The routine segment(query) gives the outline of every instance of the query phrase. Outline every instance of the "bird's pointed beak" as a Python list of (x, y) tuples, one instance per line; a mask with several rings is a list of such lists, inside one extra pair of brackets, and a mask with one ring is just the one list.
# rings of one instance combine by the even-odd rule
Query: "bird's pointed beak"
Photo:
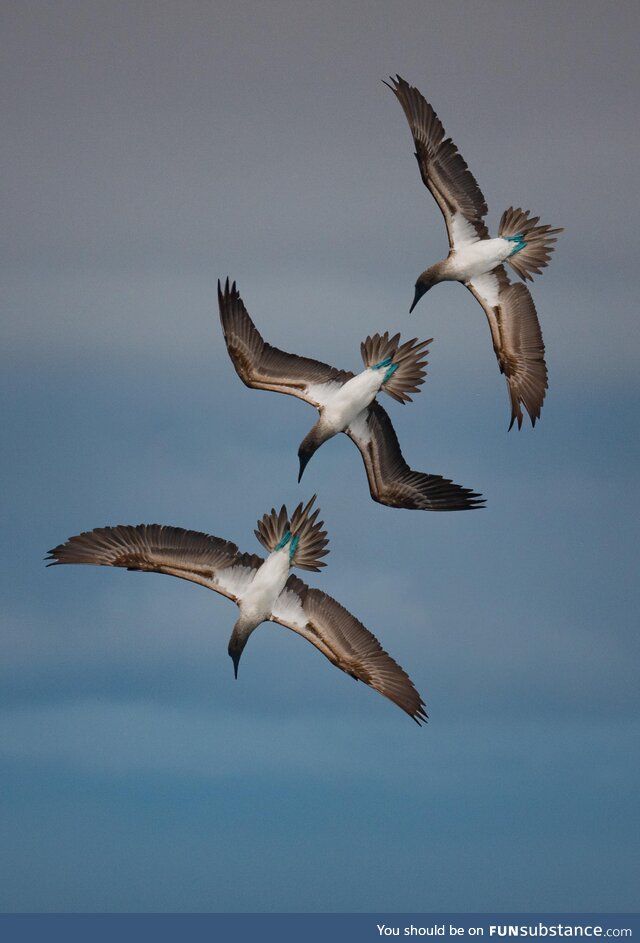
[(409, 310), (409, 313), (412, 313), (417, 304), (423, 295), (426, 293), (427, 289), (422, 287), (423, 286), (416, 285), (414, 298)]
[(233, 662), (234, 672), (234, 676), (237, 681), (238, 675), (238, 670), (241, 654), (242, 653), (230, 653)]
[(300, 483), (302, 477), (305, 469), (310, 459), (311, 455), (309, 454), (299, 453), (299, 461), (300, 463), (298, 479), (298, 483)]

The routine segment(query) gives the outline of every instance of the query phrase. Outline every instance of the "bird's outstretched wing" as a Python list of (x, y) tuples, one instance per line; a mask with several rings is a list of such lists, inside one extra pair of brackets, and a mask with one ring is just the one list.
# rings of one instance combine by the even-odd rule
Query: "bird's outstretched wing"
[(484, 219), (488, 211), (485, 199), (474, 177), (456, 146), (449, 137), (445, 139), (445, 130), (435, 111), (418, 90), (398, 76), (384, 83), (393, 91), (402, 106), (409, 124), (416, 150), (416, 156), (423, 182), (432, 194), (443, 214), (451, 248), (480, 239), (489, 238)]
[(140, 524), (98, 528), (72, 537), (50, 551), (47, 557), (48, 565), (67, 564), (86, 564), (122, 567), (132, 570), (151, 571), (174, 576), (197, 583), (236, 601), (246, 589), (264, 559), (252, 554), (242, 554), (234, 543), (199, 532), (159, 524)]
[(516, 421), (519, 429), (523, 422), (522, 403), (528, 413), (533, 427), (539, 417), (548, 384), (548, 377), (544, 354), (544, 342), (533, 299), (524, 284), (510, 282), (503, 265), (489, 273), (475, 277), (465, 284), (482, 306), (489, 322), (495, 353), (507, 383), (512, 408), (510, 429)]
[(358, 447), (363, 457), (372, 498), (378, 502), (392, 507), (438, 511), (447, 511), (471, 509), (482, 506), (485, 502), (480, 495), (445, 478), (412, 470), (404, 460), (394, 428), (388, 415), (381, 405), (375, 401), (347, 427), (346, 433)]
[(323, 592), (309, 587), (300, 579), (291, 575), (273, 610), (271, 620), (291, 629), (312, 643), (336, 666), (356, 679), (362, 681), (395, 703), (420, 725), (427, 720), (425, 705), (406, 672), (384, 651), (375, 636), (334, 599)]
[(265, 342), (253, 323), (236, 288), (235, 281), (230, 287), (228, 278), (223, 289), (218, 281), (218, 295), (220, 318), (228, 351), (237, 372), (244, 383), (249, 387), (274, 391), (296, 396), (318, 408), (324, 405), (329, 395), (352, 377), (353, 373), (339, 370), (319, 361), (284, 352)]

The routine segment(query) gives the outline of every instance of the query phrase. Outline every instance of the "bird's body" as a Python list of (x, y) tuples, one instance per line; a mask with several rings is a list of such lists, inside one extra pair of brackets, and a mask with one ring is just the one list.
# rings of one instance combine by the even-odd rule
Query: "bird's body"
[(514, 250), (513, 243), (501, 237), (481, 240), (460, 245), (459, 248), (453, 249), (445, 260), (439, 264), (441, 268), (441, 280), (455, 280), (466, 284), (475, 277), (489, 273), (513, 254)]
[(350, 429), (357, 431), (361, 440), (367, 444), (371, 441), (367, 428), (368, 407), (375, 401), (378, 392), (383, 389), (386, 381), (389, 365), (385, 363), (379, 366), (370, 367), (348, 380), (343, 385), (324, 391), (323, 399), (324, 404), (320, 412), (320, 418), (309, 434), (314, 443), (324, 442), (340, 433), (349, 434)]
[(365, 465), (371, 497), (379, 503), (394, 507), (437, 511), (472, 509), (482, 503), (479, 495), (440, 476), (413, 471), (404, 460), (390, 419), (375, 397), (382, 390), (400, 402), (408, 402), (423, 382), (427, 341), (413, 340), (400, 344), (400, 336), (376, 335), (367, 338), (360, 346), (365, 369), (357, 375), (330, 366), (319, 361), (284, 352), (265, 342), (252, 321), (235, 286), (227, 279), (224, 288), (218, 283), (218, 294), (220, 317), (228, 350), (237, 373), (247, 386), (296, 396), (314, 406), (320, 417), (299, 445), (299, 481), (310, 458), (324, 442), (340, 433), (348, 435), (359, 449)]
[(373, 401), (378, 393), (384, 386), (386, 373), (383, 367), (369, 367), (346, 382), (334, 391), (327, 394), (322, 412), (322, 419), (323, 427), (331, 431), (332, 436), (345, 431), (349, 426)]
[(542, 335), (533, 300), (524, 285), (512, 284), (504, 267), (506, 262), (522, 280), (532, 279), (548, 262), (560, 229), (538, 224), (540, 217), (531, 217), (528, 211), (511, 207), (502, 214), (497, 237), (491, 238), (484, 221), (488, 211), (484, 195), (451, 138), (445, 138), (445, 131), (436, 113), (419, 91), (399, 76), (387, 83), (402, 105), (411, 130), (422, 180), (435, 199), (444, 217), (451, 250), (446, 258), (423, 271), (416, 281), (411, 312), (423, 295), (435, 285), (444, 281), (459, 281), (471, 292), (484, 309), (490, 327), (494, 349), (500, 368), (506, 379), (512, 407), (511, 423), (522, 424), (522, 404), (528, 412), (533, 426), (539, 417), (547, 387), (547, 373)]
[(289, 548), (285, 546), (271, 552), (249, 580), (246, 589), (238, 595), (237, 602), (240, 612), (240, 619), (243, 625), (249, 629), (249, 633), (264, 621), (270, 620), (276, 601), (281, 594), (288, 579), (292, 564)]
[(304, 508), (301, 503), (290, 517), (284, 505), (278, 513), (274, 509), (257, 523), (256, 536), (269, 552), (266, 558), (240, 552), (234, 543), (206, 534), (162, 525), (123, 525), (96, 529), (73, 537), (49, 552), (50, 564), (92, 564), (163, 573), (194, 582), (229, 598), (239, 607), (239, 615), (229, 639), (228, 651), (233, 661), (236, 678), (241, 655), (252, 632), (263, 622), (270, 621), (290, 629), (309, 641), (336, 666), (356, 679), (364, 682), (394, 702), (419, 724), (427, 719), (423, 702), (406, 673), (381, 647), (377, 639), (350, 613), (327, 594), (309, 587), (290, 571), (293, 567), (316, 570), (325, 565), (320, 558), (328, 554), (326, 533), (317, 508), (311, 513), (315, 495)]

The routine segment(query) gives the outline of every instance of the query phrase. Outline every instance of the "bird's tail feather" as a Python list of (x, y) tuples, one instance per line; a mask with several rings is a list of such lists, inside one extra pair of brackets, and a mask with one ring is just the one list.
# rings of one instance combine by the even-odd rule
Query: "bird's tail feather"
[(310, 514), (316, 495), (305, 506), (301, 503), (297, 506), (290, 518), (284, 504), (278, 513), (274, 508), (259, 521), (255, 533), (261, 544), (269, 551), (273, 551), (289, 531), (292, 538), (298, 538), (292, 562), (294, 566), (304, 569), (317, 571), (326, 564), (319, 559), (329, 552), (326, 548), (328, 543), (326, 532), (323, 528), (323, 521), (318, 521), (319, 507)]
[(538, 225), (539, 217), (531, 217), (528, 211), (511, 207), (503, 212), (499, 227), (499, 236), (504, 238), (519, 236), (524, 246), (516, 251), (507, 260), (516, 273), (524, 280), (533, 280), (533, 274), (540, 274), (542, 270), (548, 263), (556, 241), (555, 236), (564, 230), (560, 228), (554, 229), (547, 225)]
[(361, 345), (361, 353), (365, 367), (375, 367), (390, 357), (390, 375), (381, 388), (395, 399), (403, 403), (411, 400), (410, 393), (417, 393), (426, 375), (426, 365), (427, 345), (433, 340), (419, 341), (415, 338), (400, 344), (400, 333), (390, 337), (386, 331), (383, 335), (376, 334), (368, 337)]

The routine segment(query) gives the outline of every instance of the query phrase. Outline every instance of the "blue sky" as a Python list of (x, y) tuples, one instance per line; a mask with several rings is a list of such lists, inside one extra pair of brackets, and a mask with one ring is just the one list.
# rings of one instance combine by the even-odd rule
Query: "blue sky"
[[(5, 159), (2, 385), (4, 419), (0, 753), (4, 777), (0, 813), (7, 866), (1, 878), (3, 911), (637, 911), (638, 828), (637, 443), (636, 181), (637, 9), (630, 3), (299, 2), (63, 3), (5, 2), (1, 32)], [(44, 552), (73, 534), (105, 524), (158, 522), (205, 530), (255, 552), (254, 522), (274, 505), (294, 505), (316, 491), (331, 541), (327, 569), (309, 579), (354, 611), (409, 673), (426, 702), (431, 722), (421, 731), (389, 702), (335, 670), (301, 638), (268, 624), (250, 638), (237, 683), (225, 649), (236, 611), (228, 601), (178, 580), (97, 568), (43, 568)], [(508, 433), (509, 405), (480, 308), (458, 285), (440, 285), (408, 316), (416, 275), (446, 252), (445, 226), (418, 174), (403, 113), (381, 79), (397, 71), (424, 92), (475, 173), (488, 201), (493, 230), (505, 206), (520, 204), (565, 230), (549, 268), (532, 286), (547, 348), (550, 388), (539, 425)], [(483, 492), (488, 507), (465, 515), (392, 511), (370, 501), (359, 456), (346, 438), (325, 444), (297, 486), (297, 446), (314, 419), (313, 411), (295, 399), (245, 389), (228, 359), (217, 320), (215, 280), (234, 277), (258, 328), (274, 345), (354, 370), (365, 335), (385, 329), (433, 339), (424, 391), (407, 407), (386, 401), (409, 463)]]

